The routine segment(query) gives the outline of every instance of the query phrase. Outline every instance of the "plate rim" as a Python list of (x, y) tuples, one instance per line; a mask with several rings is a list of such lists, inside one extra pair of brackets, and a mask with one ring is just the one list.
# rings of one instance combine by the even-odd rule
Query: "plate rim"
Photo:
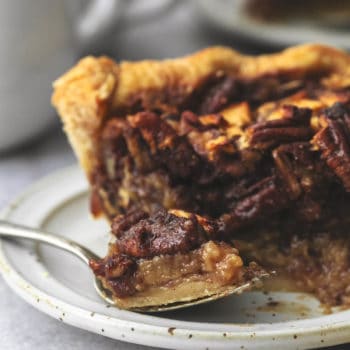
[[(0, 239), (0, 272), (6, 282), (16, 294), (33, 306), (43, 312), (70, 325), (84, 329), (112, 338), (137, 344), (174, 348), (175, 342), (179, 342), (183, 348), (193, 348), (196, 342), (211, 341), (210, 345), (219, 344), (221, 348), (231, 348), (238, 341), (251, 343), (255, 341), (267, 342), (276, 340), (276, 346), (281, 341), (291, 340), (296, 333), (299, 337), (290, 345), (301, 346), (300, 338), (313, 337), (318, 337), (319, 333), (326, 335), (324, 343), (310, 339), (307, 344), (313, 346), (323, 346), (341, 344), (345, 342), (350, 342), (350, 318), (345, 316), (341, 321), (325, 324), (324, 327), (317, 326), (298, 329), (290, 327), (290, 331), (266, 329), (255, 332), (249, 331), (242, 331), (238, 332), (232, 331), (223, 332), (218, 330), (210, 331), (206, 330), (176, 327), (175, 332), (169, 332), (169, 327), (143, 323), (142, 322), (108, 316), (101, 313), (94, 313), (94, 320), (98, 320), (102, 324), (106, 324), (106, 328), (117, 325), (121, 332), (112, 334), (101, 330), (86, 327), (83, 323), (91, 320), (90, 312), (84, 308), (70, 304), (33, 286), (22, 276), (16, 270), (7, 259), (3, 247), (3, 239)], [(6, 220), (13, 213), (19, 205), (39, 189), (48, 186), (56, 179), (71, 173), (81, 172), (78, 166), (74, 165), (53, 172), (36, 181), (6, 205), (0, 211), (0, 219)], [(61, 310), (68, 310), (72, 310), (74, 317), (68, 317), (63, 320), (60, 318)], [(148, 338), (138, 341), (137, 334)], [(177, 322), (191, 323), (195, 322), (173, 320)], [(263, 343), (261, 348), (265, 348), (267, 344)], [(242, 328), (245, 325), (235, 324)], [(190, 345), (187, 343), (191, 339)]]

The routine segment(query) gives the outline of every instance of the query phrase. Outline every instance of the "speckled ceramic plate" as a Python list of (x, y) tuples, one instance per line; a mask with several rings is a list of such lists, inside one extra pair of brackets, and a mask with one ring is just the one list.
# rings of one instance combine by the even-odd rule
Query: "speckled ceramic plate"
[(278, 48), (310, 42), (321, 43), (330, 45), (346, 49), (350, 49), (350, 37), (349, 26), (342, 29), (309, 22), (292, 20), (281, 23), (263, 22), (258, 22), (245, 13), (244, 7), (247, 0), (219, 0), (215, 1), (209, 0), (197, 0), (196, 2), (201, 13), (209, 20), (217, 26), (232, 34), (255, 42), (261, 44), (265, 44), (278, 47)]
[[(233, 296), (217, 302), (174, 312), (149, 315), (119, 310), (105, 305), (96, 294), (92, 285), (92, 275), (85, 265), (68, 254), (48, 246), (31, 244), (27, 242), (0, 241), (0, 268), (4, 278), (12, 289), (33, 306), (62, 322), (113, 338), (135, 343), (168, 348), (187, 349), (278, 349), (316, 348), (350, 341), (350, 311), (340, 311), (326, 316), (315, 299), (305, 294), (281, 292), (251, 292), (238, 296)], [(105, 254), (108, 238), (108, 224), (102, 220), (96, 221), (89, 217), (88, 208), (87, 185), (80, 171), (74, 167), (52, 175), (42, 180), (13, 202), (5, 211), (2, 216), (10, 221), (44, 229), (75, 240), (101, 255)]]

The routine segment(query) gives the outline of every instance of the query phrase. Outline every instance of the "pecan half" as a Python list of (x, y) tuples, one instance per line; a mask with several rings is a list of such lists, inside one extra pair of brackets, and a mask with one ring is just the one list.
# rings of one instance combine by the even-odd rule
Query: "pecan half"
[(280, 211), (287, 207), (291, 200), (288, 195), (283, 185), (276, 175), (272, 175), (257, 182), (249, 188), (246, 197), (242, 199), (236, 204), (231, 213), (222, 215), (219, 220), (222, 222), (226, 232), (231, 232), (242, 227), (255, 223), (259, 219), (270, 216), (275, 213)]
[[(163, 254), (174, 254), (180, 252), (186, 252), (195, 248), (206, 241), (206, 237), (207, 231), (200, 224), (196, 216), (192, 214), (187, 217), (181, 217), (170, 213), (162, 209), (150, 216), (144, 214), (136, 215), (134, 213), (125, 215), (122, 225), (120, 225), (120, 219), (116, 218), (117, 222), (112, 225), (113, 233), (118, 237), (117, 244), (118, 248), (124, 253), (133, 257), (142, 258), (151, 257)], [(129, 223), (124, 221), (130, 220)]]
[(149, 112), (141, 112), (129, 118), (129, 122), (132, 127), (139, 129), (144, 141), (146, 142), (155, 161), (167, 168), (171, 175), (176, 178), (185, 178), (197, 175), (200, 162), (199, 158), (185, 137), (177, 135), (176, 131), (164, 120), (157, 114)]
[(310, 144), (306, 142), (297, 142), (294, 143), (282, 145), (273, 150), (272, 154), (280, 177), (286, 185), (286, 189), (288, 192), (291, 199), (296, 199), (301, 196), (302, 193), (311, 193), (315, 188), (324, 183), (327, 176), (327, 171), (320, 160), (317, 152), (311, 150)]
[(239, 86), (237, 81), (235, 78), (228, 76), (221, 78), (212, 86), (206, 92), (205, 96), (203, 96), (201, 104), (198, 108), (198, 112), (201, 114), (208, 114), (217, 112), (227, 105), (230, 100), (234, 99), (234, 97), (239, 95)]
[(327, 126), (320, 130), (314, 137), (312, 142), (320, 149), (322, 157), (328, 165), (341, 181), (346, 191), (350, 193), (350, 106), (340, 103), (335, 103), (333, 106), (325, 110), (324, 116), (326, 120)]
[(263, 122), (257, 123), (247, 129), (248, 140), (251, 145), (260, 149), (266, 149), (280, 144), (308, 140), (312, 135), (312, 130), (310, 127), (311, 110), (307, 108), (300, 108), (290, 105), (286, 105), (282, 107), (283, 109), (283, 117), (279, 119), (265, 121)]

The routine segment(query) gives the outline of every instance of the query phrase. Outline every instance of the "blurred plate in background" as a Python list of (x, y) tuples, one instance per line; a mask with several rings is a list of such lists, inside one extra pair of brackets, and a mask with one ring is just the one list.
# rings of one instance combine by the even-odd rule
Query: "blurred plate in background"
[(327, 23), (316, 22), (314, 19), (309, 21), (296, 19), (290, 20), (285, 20), (280, 22), (274, 21), (260, 21), (255, 19), (248, 14), (246, 8), (247, 0), (220, 0), (216, 1), (206, 0), (196, 0), (197, 7), (204, 16), (208, 20), (218, 27), (233, 35), (259, 44), (263, 44), (279, 48), (289, 46), (296, 45), (308, 42), (321, 43), (330, 45), (345, 49), (350, 49), (350, 27), (331, 25)]

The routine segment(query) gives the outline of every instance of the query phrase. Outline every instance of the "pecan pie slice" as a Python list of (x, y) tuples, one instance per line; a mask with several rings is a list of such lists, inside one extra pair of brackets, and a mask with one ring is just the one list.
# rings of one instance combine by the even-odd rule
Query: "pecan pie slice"
[[(171, 60), (115, 63), (107, 58), (85, 58), (55, 83), (53, 101), (62, 119), (70, 141), (91, 184), (91, 210), (94, 215), (103, 214), (113, 222), (112, 229), (115, 238), (105, 259), (91, 262), (91, 267), (113, 293), (121, 306), (143, 305), (153, 298), (153, 302), (172, 302), (177, 298), (176, 293), (170, 294), (170, 286), (177, 286), (178, 298), (194, 298), (200, 290), (213, 290), (234, 283), (238, 283), (254, 273), (254, 268), (244, 267), (232, 242), (239, 247), (245, 259), (256, 260), (262, 265), (292, 277), (298, 285), (316, 294), (322, 302), (331, 305), (350, 305), (350, 240), (347, 233), (350, 183), (350, 57), (342, 51), (318, 45), (305, 45), (288, 49), (278, 54), (250, 57), (222, 47), (210, 48), (188, 57)], [(210, 253), (216, 256), (214, 264)]]

